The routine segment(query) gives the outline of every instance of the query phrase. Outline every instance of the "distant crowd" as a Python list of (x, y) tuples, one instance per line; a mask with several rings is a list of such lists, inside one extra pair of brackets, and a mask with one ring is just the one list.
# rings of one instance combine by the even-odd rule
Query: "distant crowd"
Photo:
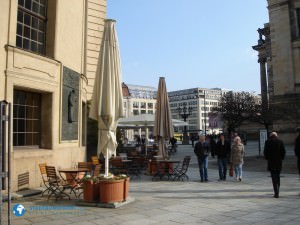
[[(235, 180), (241, 182), (243, 177), (243, 169), (245, 150), (243, 142), (238, 133), (234, 133), (229, 139), (226, 139), (224, 134), (206, 136), (203, 134), (199, 134), (197, 143), (194, 146), (194, 142), (192, 139), (192, 144), (194, 148), (194, 152), (197, 157), (199, 167), (200, 179), (201, 182), (208, 182), (208, 156), (217, 157), (219, 176), (219, 181), (226, 181), (228, 167), (226, 166), (230, 165), (228, 175), (234, 176)], [(278, 137), (277, 132), (273, 131), (269, 135), (268, 139), (265, 143), (264, 152), (264, 156), (268, 163), (268, 169), (271, 175), (274, 193), (274, 198), (279, 198), (280, 180), (280, 175), (282, 168), (282, 161), (284, 160), (286, 152), (284, 144)], [(295, 141), (295, 154), (297, 159), (298, 172), (300, 176), (300, 128), (297, 128), (298, 135)]]

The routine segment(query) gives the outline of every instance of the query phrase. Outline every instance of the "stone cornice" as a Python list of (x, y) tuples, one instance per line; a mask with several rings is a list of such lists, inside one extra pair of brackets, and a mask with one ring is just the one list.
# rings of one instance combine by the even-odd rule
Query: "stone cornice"
[(289, 0), (268, 0), (268, 7), (267, 7), (269, 10), (275, 8), (280, 7), (286, 5), (290, 4), (289, 3)]

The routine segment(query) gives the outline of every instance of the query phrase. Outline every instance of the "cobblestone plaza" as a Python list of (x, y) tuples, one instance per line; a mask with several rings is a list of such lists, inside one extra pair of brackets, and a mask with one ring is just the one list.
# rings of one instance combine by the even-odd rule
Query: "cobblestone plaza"
[(209, 163), (209, 183), (200, 183), (198, 167), (191, 145), (180, 145), (177, 153), (171, 157), (179, 159), (186, 155), (192, 155), (192, 160), (188, 173), (190, 180), (185, 182), (161, 181), (152, 181), (150, 176), (144, 176), (140, 179), (131, 180), (130, 195), (135, 201), (116, 209), (76, 206), (77, 200), (67, 200), (47, 201), (47, 197), (35, 196), (14, 200), (12, 206), (19, 204), (24, 205), (26, 211), (23, 217), (12, 216), (13, 225), (48, 225), (55, 224), (59, 225), (68, 224), (78, 225), (111, 224), (126, 224), (130, 225), (139, 224), (158, 224), (162, 225), (175, 224), (203, 224), (207, 225), (220, 224), (234, 224), (281, 225), (300, 224), (300, 202), (300, 181), (296, 172), (295, 159), (293, 155), (292, 146), (287, 146), (287, 158), (285, 162), (282, 175), (280, 197), (279, 199), (273, 198), (273, 193), (271, 179), (266, 169), (266, 162), (262, 157), (258, 157), (257, 142), (249, 142), (246, 146), (246, 155), (244, 169), (244, 177), (242, 182), (237, 182), (230, 178), (223, 182), (218, 182), (218, 175), (216, 159), (210, 158)]

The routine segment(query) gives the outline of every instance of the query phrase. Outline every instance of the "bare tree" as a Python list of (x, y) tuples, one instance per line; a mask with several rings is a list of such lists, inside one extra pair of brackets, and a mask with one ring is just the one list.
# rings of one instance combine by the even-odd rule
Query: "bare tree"
[(214, 108), (213, 111), (221, 113), (221, 116), (227, 128), (228, 134), (235, 131), (236, 128), (240, 126), (243, 122), (250, 119), (252, 115), (256, 112), (255, 105), (255, 100), (254, 96), (250, 93), (246, 92), (226, 92), (221, 98), (219, 104), (219, 106)]

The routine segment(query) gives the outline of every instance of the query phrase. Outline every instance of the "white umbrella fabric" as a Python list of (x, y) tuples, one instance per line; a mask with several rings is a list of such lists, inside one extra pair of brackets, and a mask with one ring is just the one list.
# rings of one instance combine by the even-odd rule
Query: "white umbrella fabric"
[(104, 31), (96, 74), (90, 112), (89, 117), (98, 121), (98, 147), (97, 149), (98, 155), (102, 152), (105, 158), (105, 176), (108, 177), (109, 159), (114, 153), (115, 156), (117, 147), (116, 134), (115, 136), (118, 120), (119, 118), (123, 117), (123, 100), (121, 80), (121, 69), (119, 48), (117, 36), (115, 28), (115, 20), (107, 19), (105, 22)]
[(159, 82), (157, 94), (157, 107), (155, 117), (154, 136), (156, 136), (158, 140), (159, 146), (159, 153), (163, 158), (167, 158), (168, 154), (166, 150), (165, 141), (167, 139), (169, 139), (174, 136), (174, 132), (173, 127), (171, 114), (168, 97), (166, 86), (165, 79), (164, 77), (160, 77)]

